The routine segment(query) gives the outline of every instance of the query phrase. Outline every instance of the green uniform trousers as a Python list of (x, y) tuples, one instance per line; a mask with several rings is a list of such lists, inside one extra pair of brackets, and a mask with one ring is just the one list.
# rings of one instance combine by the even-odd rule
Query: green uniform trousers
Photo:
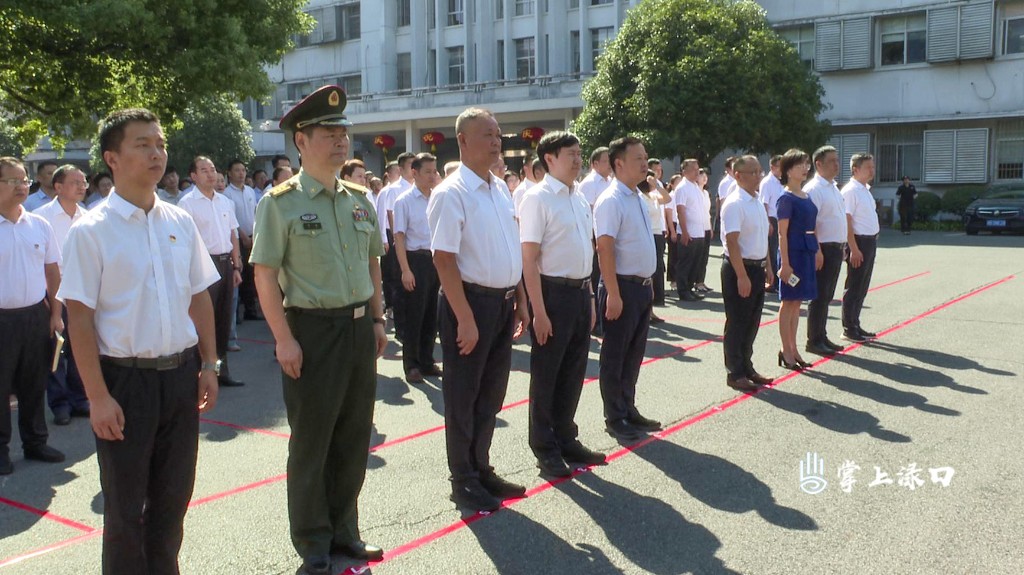
[(294, 547), (301, 557), (328, 554), (332, 544), (341, 545), (359, 540), (357, 499), (365, 477), (375, 398), (376, 379), (375, 366), (376, 348), (371, 315), (366, 307), (363, 317), (354, 319), (350, 310), (325, 310), (288, 308), (286, 318), (303, 354), (301, 374), (297, 380), (283, 375), (283, 393), (291, 435), (289, 446), (287, 490), (291, 537)]

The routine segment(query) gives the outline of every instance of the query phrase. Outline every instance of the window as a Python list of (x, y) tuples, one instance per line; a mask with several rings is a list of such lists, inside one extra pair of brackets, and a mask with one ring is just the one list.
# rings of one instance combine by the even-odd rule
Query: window
[(504, 18), (504, 0), (495, 0), (495, 19), (499, 20)]
[(411, 0), (397, 0), (397, 27), (411, 26)]
[(535, 76), (535, 39), (531, 37), (515, 40), (516, 60), (516, 78), (521, 81), (530, 79)]
[(988, 179), (988, 128), (975, 128), (973, 129), (958, 129), (928, 130), (924, 132), (924, 181), (931, 183), (985, 183)]
[(814, 38), (815, 33), (813, 25), (808, 25), (786, 29), (779, 32), (782, 37), (792, 45), (797, 52), (801, 60), (813, 68), (814, 64), (814, 51), (815, 47)]
[(592, 6), (605, 5), (609, 5), (613, 3), (613, 0), (590, 0), (590, 5)]
[(922, 176), (923, 144), (923, 130), (919, 128), (903, 126), (880, 127), (877, 133), (878, 151), (877, 164), (877, 180), (881, 183), (893, 183), (901, 181), (902, 177), (906, 176), (915, 181), (920, 181)]
[(448, 0), (447, 3), (448, 9), (447, 26), (455, 26), (464, 24), (464, 9), (463, 0)]
[(1016, 120), (1003, 120), (998, 127), (996, 146), (996, 178), (1001, 180), (1014, 179), (1024, 179), (1024, 120), (1018, 119)]
[(515, 16), (521, 16), (530, 15), (534, 13), (535, 7), (535, 0), (515, 0)]
[(362, 82), (361, 74), (353, 74), (355, 75), (342, 76), (339, 80), (339, 84), (343, 89), (350, 100), (357, 97), (361, 94)]
[(337, 38), (343, 41), (354, 40), (359, 39), (361, 35), (360, 28), (360, 7), (359, 3), (350, 3), (334, 7), (337, 12), (336, 16)]
[(599, 56), (603, 53), (607, 43), (613, 38), (614, 32), (614, 27), (603, 27), (601, 28), (593, 28), (590, 30), (591, 34), (591, 47), (593, 68), (596, 69)]
[(854, 153), (870, 153), (870, 134), (864, 133), (848, 134), (834, 135), (829, 139), (828, 144), (836, 148), (840, 162), (840, 172), (836, 179), (838, 185), (841, 187), (851, 179), (850, 161)]
[(1009, 54), (1024, 53), (1024, 17), (1009, 19), (1004, 21), (1004, 35), (1003, 54)]
[(506, 78), (505, 69), (505, 44), (503, 40), (498, 40), (496, 52), (497, 62), (496, 71), (497, 69), (497, 80), (503, 80)]
[(570, 38), (571, 64), (571, 72), (578, 75), (581, 71), (580, 46), (580, 35), (579, 31), (570, 31)]
[(464, 47), (459, 46), (447, 48), (448, 64), (448, 78), (447, 82), (449, 86), (461, 86), (465, 81), (465, 60)]
[(832, 71), (870, 68), (872, 66), (871, 51), (872, 25), (869, 17), (843, 20), (819, 22), (815, 25), (814, 54), (815, 69), (819, 71)]
[(929, 9), (927, 13), (927, 62), (944, 62), (969, 59), (987, 58), (993, 56), (994, 10), (994, 2), (974, 2), (961, 5), (943, 6)]
[(432, 30), (436, 28), (436, 4), (433, 0), (427, 1), (427, 17), (428, 29)]
[(926, 58), (926, 18), (924, 14), (910, 16), (881, 19), (880, 26), (880, 62), (882, 66), (906, 64), (924, 62)]
[(399, 53), (397, 56), (397, 90), (411, 90), (412, 84), (411, 53)]
[(570, 0), (569, 3), (569, 9), (578, 9), (579, 7), (579, 0)]
[(310, 94), (320, 86), (320, 84), (315, 85), (311, 82), (304, 82), (300, 83), (288, 84), (287, 99), (296, 102), (304, 98)]

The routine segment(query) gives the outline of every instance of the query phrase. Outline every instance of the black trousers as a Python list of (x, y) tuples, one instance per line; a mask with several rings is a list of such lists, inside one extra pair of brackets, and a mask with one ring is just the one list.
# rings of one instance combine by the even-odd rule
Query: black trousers
[[(677, 241), (671, 241), (666, 238), (666, 250), (667, 254), (666, 273), (667, 276), (671, 282), (676, 282), (676, 264), (678, 257), (677, 251), (678, 243)], [(678, 232), (678, 227), (676, 231)]]
[(103, 377), (111, 395), (119, 404), (125, 416), (124, 439), (118, 441), (96, 440), (101, 485), (104, 498), (103, 575), (121, 575), (127, 573), (143, 573), (149, 575), (175, 575), (179, 572), (177, 560), (183, 537), (183, 522), (193, 490), (198, 449), (199, 416), (197, 406), (199, 358), (196, 348), (190, 348), (185, 363), (174, 369), (161, 371), (114, 365), (107, 361), (100, 361)]
[[(770, 230), (768, 238), (768, 261), (773, 262), (778, 262), (778, 256), (779, 240), (778, 233), (778, 220), (774, 217), (769, 217), (770, 226)], [(776, 272), (779, 270), (773, 270)]]
[(407, 252), (408, 263), (415, 279), (415, 287), (413, 291), (406, 291), (403, 298), (404, 308), (405, 334), (402, 351), (403, 357), (403, 367), (406, 373), (415, 368), (423, 370), (434, 364), (433, 352), (437, 335), (437, 305), (440, 283), (429, 250)]
[(845, 331), (860, 330), (860, 317), (864, 302), (869, 288), (876, 256), (877, 236), (855, 235), (855, 241), (863, 256), (863, 260), (860, 266), (855, 268), (850, 265), (847, 253), (847, 272), (842, 307), (842, 323)]
[[(650, 317), (652, 309), (653, 291), (650, 285), (644, 285), (619, 279), (618, 284), (623, 304), (622, 314), (615, 320), (604, 319), (604, 335), (600, 355), (600, 384), (606, 421), (621, 419), (638, 413), (635, 407), (635, 389), (646, 347)], [(607, 291), (602, 283), (599, 297), (604, 303), (607, 299)]]
[[(227, 348), (231, 330), (236, 318), (234, 303), (233, 268), (229, 254), (211, 256), (219, 275), (220, 279), (207, 289), (213, 306), (216, 346), (218, 357), (222, 362), (220, 373), (220, 378), (230, 378), (230, 372), (228, 362), (228, 352)], [(247, 305), (246, 311), (255, 310)], [(240, 285), (240, 299), (242, 298)]]
[(559, 447), (575, 442), (579, 431), (574, 421), (586, 371), (590, 340), (591, 290), (562, 285), (542, 278), (542, 292), (546, 310), (552, 326), (552, 334), (543, 346), (538, 344), (531, 324), (532, 343), (530, 362), (530, 408), (529, 445), (538, 457), (559, 453)]
[(706, 279), (706, 274), (710, 256), (710, 251), (712, 236), (711, 230), (705, 230), (703, 252), (701, 260), (698, 262), (695, 274), (696, 284), (704, 284)]
[(898, 207), (900, 218), (900, 222), (901, 232), (910, 232), (911, 230), (914, 217), (914, 204), (899, 204)]
[(764, 292), (765, 268), (760, 265), (743, 265), (751, 283), (751, 294), (747, 297), (740, 296), (737, 285), (738, 277), (729, 260), (725, 259), (721, 268), (722, 293), (726, 319), (723, 344), (725, 365), (729, 378), (734, 379), (751, 375), (756, 372), (752, 363), (753, 347), (759, 328), (765, 296)]
[(592, 262), (591, 285), (593, 295), (596, 297), (598, 292), (598, 288), (600, 281), (601, 275), (597, 250), (596, 245), (596, 239), (591, 242), (594, 248)]
[(511, 365), (511, 349), (514, 331), (514, 298), (505, 299), (500, 295), (483, 294), (466, 290), (466, 297), (474, 316), (480, 339), (469, 355), (461, 355), (457, 345), (457, 321), (446, 296), (442, 291), (439, 301), (440, 338), (444, 362), (443, 393), (445, 412), (447, 458), (453, 484), (457, 485), (476, 480), (492, 472), (489, 457), (489, 450), (493, 437), (497, 415), (504, 401)]
[(18, 398), (18, 424), (23, 450), (45, 445), (48, 439), (48, 433), (45, 421), (45, 400), (47, 376), (52, 358), (53, 347), (49, 330), (49, 307), (43, 302), (31, 306), (15, 309), (0, 309), (0, 399), (3, 403), (4, 414), (0, 419), (0, 453), (8, 454), (12, 434), (11, 415), (8, 398), (13, 394)]
[(694, 285), (696, 281), (697, 264), (703, 258), (704, 246), (704, 237), (691, 237), (689, 243), (684, 245), (679, 241), (676, 247), (678, 260), (675, 267), (677, 292), (681, 298), (684, 293), (692, 291)]
[(292, 308), (286, 309), (286, 319), (303, 352), (302, 373), (297, 380), (282, 374), (284, 402), (291, 431), (287, 469), (287, 493), (291, 540), (300, 557), (328, 554), (332, 544), (342, 545), (358, 541), (358, 497), (364, 481), (374, 412), (376, 384), (376, 342), (369, 308), (360, 318), (353, 318), (350, 307), (339, 310), (303, 310)]
[(824, 263), (821, 269), (816, 271), (817, 297), (808, 304), (807, 339), (809, 344), (823, 343), (827, 337), (826, 325), (829, 305), (834, 296), (843, 260), (843, 243), (820, 243), (820, 248), (824, 258)]
[[(49, 373), (47, 377), (46, 390), (47, 401), (52, 412), (56, 415), (61, 413), (69, 414), (73, 411), (88, 410), (89, 404), (85, 390), (75, 362), (71, 344), (69, 332), (66, 328), (63, 334), (65, 342), (56, 371)], [(66, 307), (61, 310), (65, 327), (68, 323)]]
[[(258, 307), (258, 298), (254, 278), (254, 269), (252, 265), (249, 261), (251, 250), (251, 246), (247, 248), (241, 248), (241, 257), (243, 265), (241, 270), (242, 282), (238, 287), (239, 291), (239, 302), (244, 306), (246, 315), (256, 314)], [(234, 289), (232, 285), (228, 290), (230, 296)], [(229, 272), (228, 277), (228, 284), (232, 283), (230, 279), (231, 275)], [(225, 277), (222, 272), (221, 277)]]
[(382, 258), (382, 291), (385, 298), (385, 303), (392, 311), (395, 332), (397, 336), (404, 338), (405, 330), (405, 313), (403, 301), (404, 295), (404, 289), (401, 282), (401, 272), (396, 253), (392, 231), (388, 229), (386, 233), (389, 248), (387, 252)]
[(654, 234), (654, 240), (656, 252), (657, 264), (655, 273), (652, 277), (654, 293), (654, 305), (664, 305), (665, 301), (665, 280), (666, 266), (665, 262), (666, 238), (664, 234)]

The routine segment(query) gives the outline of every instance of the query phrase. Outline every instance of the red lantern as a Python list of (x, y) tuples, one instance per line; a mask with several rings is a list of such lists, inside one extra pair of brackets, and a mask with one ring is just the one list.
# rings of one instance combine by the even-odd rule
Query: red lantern
[(395, 138), (387, 134), (380, 134), (374, 138), (373, 143), (374, 145), (382, 150), (384, 157), (385, 165), (388, 161), (387, 157), (388, 151), (395, 145)]
[(532, 147), (535, 149), (545, 132), (541, 127), (528, 127), (521, 132), (521, 137), (530, 142)]
[(445, 137), (443, 133), (436, 131), (431, 131), (423, 134), (422, 139), (423, 143), (431, 146), (431, 152), (436, 154), (436, 150), (437, 146), (443, 144), (445, 140)]

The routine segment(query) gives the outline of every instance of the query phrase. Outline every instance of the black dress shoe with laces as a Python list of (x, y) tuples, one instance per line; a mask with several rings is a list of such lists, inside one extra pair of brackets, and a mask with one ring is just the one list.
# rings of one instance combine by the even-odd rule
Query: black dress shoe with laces
[(218, 385), (221, 387), (240, 387), (245, 385), (243, 381), (239, 380), (229, 377), (219, 377), (218, 380)]
[(845, 346), (836, 343), (826, 338), (824, 341), (824, 343), (826, 346), (831, 348), (837, 352), (845, 350)]
[(877, 333), (871, 332), (866, 331), (861, 328), (856, 329), (862, 337), (869, 339), (876, 339), (877, 337)]
[(331, 553), (339, 553), (355, 559), (366, 561), (378, 561), (382, 559), (384, 554), (383, 549), (377, 546), (365, 543), (364, 541), (354, 541), (344, 544), (332, 545)]
[(764, 376), (756, 372), (753, 372), (747, 376), (749, 380), (760, 386), (771, 384), (774, 380), (770, 377)]
[(304, 573), (311, 575), (325, 575), (329, 574), (331, 565), (330, 557), (327, 555), (315, 555), (304, 558), (302, 568)]
[(470, 481), (465, 483), (457, 485), (453, 484), (453, 489), (449, 499), (460, 507), (475, 511), (493, 511), (498, 509), (501, 505), (501, 501), (497, 499), (478, 481)]
[(65, 455), (56, 449), (44, 444), (44, 445), (24, 449), (24, 457), (28, 460), (35, 460), (50, 463), (56, 463), (65, 461)]
[(431, 365), (421, 370), (422, 375), (426, 376), (439, 377), (443, 376), (443, 370), (435, 364), (431, 364)]
[(635, 427), (643, 431), (660, 431), (662, 428), (662, 424), (655, 420), (643, 416), (637, 413), (627, 417), (627, 421)]
[(860, 343), (867, 341), (867, 338), (863, 336), (860, 332), (853, 330), (843, 331), (842, 339), (853, 342)]
[(519, 498), (525, 497), (526, 487), (505, 480), (491, 472), (489, 473), (481, 474), (480, 483), (488, 493), (501, 500)]
[(758, 390), (759, 386), (747, 377), (732, 378), (727, 378), (727, 386), (736, 390), (744, 392), (752, 392)]
[(551, 477), (571, 477), (572, 471), (566, 464), (560, 455), (554, 454), (549, 454), (538, 458), (537, 465), (543, 475)]
[(578, 441), (572, 443), (561, 447), (561, 454), (564, 460), (567, 461), (582, 463), (590, 465), (604, 465), (606, 462), (606, 456), (599, 452), (591, 450)]
[(0, 476), (7, 475), (13, 473), (13, 465), (8, 454), (0, 454)]
[(69, 410), (62, 410), (54, 413), (54, 424), (60, 426), (70, 425), (71, 420), (71, 414)]
[(823, 342), (815, 342), (811, 343), (809, 342), (805, 348), (807, 352), (823, 356), (833, 356), (836, 352), (835, 348), (830, 347)]
[(606, 429), (608, 433), (617, 438), (622, 440), (631, 441), (642, 438), (644, 435), (643, 431), (631, 424), (627, 419), (623, 419), (613, 420), (606, 422)]

